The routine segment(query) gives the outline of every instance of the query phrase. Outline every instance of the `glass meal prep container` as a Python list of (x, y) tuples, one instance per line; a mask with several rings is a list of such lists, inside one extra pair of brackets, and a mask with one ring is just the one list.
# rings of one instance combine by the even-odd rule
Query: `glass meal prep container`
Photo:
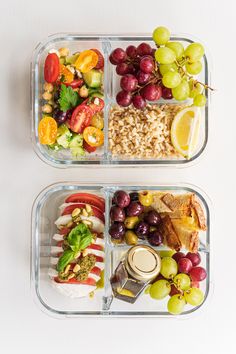
[[(143, 42), (146, 42), (153, 46), (152, 37), (145, 35), (133, 36), (114, 35), (100, 36), (69, 34), (58, 34), (48, 37), (46, 41), (39, 43), (34, 52), (31, 68), (31, 90), (32, 112), (32, 140), (35, 151), (40, 158), (47, 163), (56, 167), (74, 167), (82, 165), (104, 165), (108, 166), (127, 165), (183, 166), (187, 165), (198, 158), (203, 152), (207, 144), (208, 137), (209, 97), (209, 90), (206, 90), (206, 94), (207, 102), (205, 107), (201, 109), (201, 123), (198, 143), (193, 156), (188, 159), (183, 157), (153, 158), (143, 158), (112, 155), (109, 145), (108, 133), (109, 131), (109, 118), (111, 110), (116, 104), (116, 95), (119, 90), (119, 86), (120, 76), (116, 75), (115, 66), (110, 63), (109, 58), (110, 53), (117, 47), (125, 48), (129, 45), (138, 45)], [(104, 77), (103, 81), (104, 91), (104, 145), (95, 152), (84, 156), (77, 157), (73, 157), (68, 149), (57, 151), (51, 149), (46, 146), (39, 143), (38, 132), (38, 126), (39, 122), (42, 117), (42, 99), (44, 79), (43, 74), (44, 61), (49, 51), (53, 49), (58, 49), (62, 47), (68, 47), (72, 53), (93, 48), (97, 48), (104, 55)], [(199, 80), (210, 86), (209, 66), (207, 56), (204, 54), (202, 71), (198, 76)], [(190, 38), (176, 35), (171, 37), (171, 40), (176, 40), (181, 42), (186, 46), (194, 41)], [(159, 99), (156, 103), (161, 104), (179, 104), (180, 101)], [(180, 103), (188, 103), (186, 101)]]
[[(34, 203), (32, 213), (31, 274), (31, 285), (34, 299), (37, 304), (43, 311), (57, 317), (81, 317), (85, 316), (110, 317), (135, 316), (138, 317), (165, 317), (170, 318), (176, 317), (167, 312), (167, 302), (169, 297), (160, 301), (155, 300), (143, 293), (140, 295), (135, 303), (126, 302), (114, 297), (112, 289), (111, 280), (117, 267), (131, 248), (131, 246), (122, 243), (118, 244), (113, 243), (109, 234), (110, 219), (109, 214), (113, 196), (115, 191), (119, 190), (123, 190), (128, 192), (133, 191), (149, 190), (153, 192), (168, 192), (177, 195), (185, 193), (193, 193), (197, 196), (205, 215), (207, 230), (199, 233), (199, 247), (198, 251), (201, 256), (201, 266), (205, 268), (208, 275), (205, 281), (201, 282), (201, 289), (204, 294), (204, 301), (200, 306), (194, 307), (186, 305), (182, 314), (178, 315), (178, 318), (183, 318), (193, 313), (203, 307), (208, 296), (211, 282), (210, 259), (210, 217), (209, 206), (203, 193), (197, 188), (190, 185), (156, 185), (152, 186), (142, 185), (137, 186), (111, 185), (82, 185), (78, 183), (63, 182), (51, 185), (45, 189), (39, 194)], [(51, 280), (48, 274), (52, 256), (51, 252), (52, 240), (52, 236), (58, 232), (54, 223), (60, 214), (58, 208), (64, 202), (65, 198), (74, 193), (78, 192), (94, 194), (98, 196), (102, 196), (105, 200), (105, 209), (104, 250), (105, 254), (104, 277), (104, 286), (94, 292), (94, 297), (71, 298), (63, 295), (52, 286)], [(170, 248), (161, 245), (153, 248), (154, 251), (170, 250)], [(139, 240), (138, 244), (145, 244), (148, 246), (146, 241)], [(143, 259), (139, 258), (138, 262)]]

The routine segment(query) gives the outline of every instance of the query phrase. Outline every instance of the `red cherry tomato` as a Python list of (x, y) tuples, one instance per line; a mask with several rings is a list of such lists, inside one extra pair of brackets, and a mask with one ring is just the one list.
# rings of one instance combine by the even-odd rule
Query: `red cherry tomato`
[(104, 107), (104, 100), (98, 97), (94, 97), (89, 104), (89, 106), (92, 110), (94, 114), (98, 112), (102, 111), (102, 110)]
[(69, 123), (70, 129), (74, 132), (78, 133), (82, 133), (85, 128), (90, 125), (93, 113), (92, 109), (89, 106), (81, 104), (75, 108), (73, 112)]
[(57, 80), (59, 76), (60, 72), (60, 65), (59, 58), (56, 53), (50, 53), (46, 58), (44, 68), (44, 78), (46, 82), (51, 83), (55, 83)]
[(75, 193), (66, 198), (65, 203), (82, 203), (89, 204), (98, 208), (103, 212), (105, 212), (105, 203), (104, 198), (98, 196), (93, 194), (87, 193)]
[(83, 148), (89, 153), (95, 152), (96, 151), (96, 147), (94, 147), (90, 145), (84, 140), (83, 143)]
[(73, 88), (74, 89), (82, 86), (84, 82), (82, 79), (76, 79), (69, 83), (63, 82), (59, 82), (59, 83), (64, 85), (68, 87), (69, 86)]
[(94, 69), (102, 69), (104, 66), (104, 58), (101, 52), (97, 49), (90, 49), (93, 51), (98, 55), (98, 61)]

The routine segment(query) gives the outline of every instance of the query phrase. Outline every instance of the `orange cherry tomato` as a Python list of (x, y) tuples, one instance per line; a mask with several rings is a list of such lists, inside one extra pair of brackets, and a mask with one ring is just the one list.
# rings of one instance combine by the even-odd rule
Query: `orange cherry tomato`
[(94, 52), (96, 51), (90, 50), (86, 50), (82, 52), (81, 52), (75, 63), (75, 67), (80, 71), (83, 73), (87, 73), (88, 72), (96, 66), (98, 62), (98, 54)]
[(65, 65), (61, 64), (60, 65), (60, 75), (63, 76), (63, 82), (67, 83), (71, 83), (74, 79), (74, 75)]
[(41, 144), (48, 145), (55, 143), (57, 136), (57, 122), (51, 117), (47, 116), (43, 118), (42, 119), (39, 123), (38, 130), (39, 140)]
[(97, 147), (103, 145), (104, 139), (104, 134), (100, 129), (90, 126), (86, 128), (85, 128), (83, 132), (83, 137), (87, 144), (88, 144), (93, 147)]

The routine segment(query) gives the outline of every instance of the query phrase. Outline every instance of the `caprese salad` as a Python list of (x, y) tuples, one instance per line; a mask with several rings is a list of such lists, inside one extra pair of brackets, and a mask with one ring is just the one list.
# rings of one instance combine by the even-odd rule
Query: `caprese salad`
[(70, 195), (66, 198), (64, 203), (59, 207), (60, 211), (60, 215), (55, 222), (58, 232), (53, 235), (53, 244), (51, 248), (51, 257), (49, 273), (53, 286), (63, 294), (73, 298), (79, 298), (93, 294), (96, 289), (103, 287), (104, 255), (104, 240), (103, 236), (105, 219), (104, 220), (105, 204), (104, 198), (90, 193), (78, 193)]

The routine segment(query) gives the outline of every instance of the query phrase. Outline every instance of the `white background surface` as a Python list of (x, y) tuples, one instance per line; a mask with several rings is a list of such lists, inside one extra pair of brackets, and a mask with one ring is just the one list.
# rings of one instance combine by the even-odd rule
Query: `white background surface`
[[(16, 1), (8, 0), (0, 3), (1, 69), (0, 93), (1, 101), (0, 119), (1, 177), (1, 223), (0, 269), (1, 279), (0, 306), (0, 353), (67, 353), (71, 352), (104, 353), (184, 353), (235, 353), (235, 317), (236, 313), (235, 248), (236, 244), (235, 225), (235, 134), (236, 130), (235, 101), (236, 60), (235, 27), (235, 1), (207, 1), (203, 0), (165, 1), (151, 0), (135, 1), (90, 1), (67, 0)], [(29, 279), (30, 257), (30, 214), (33, 201), (39, 191), (49, 184), (63, 180), (87, 182), (128, 182), (132, 183), (187, 182), (198, 185), (210, 196), (215, 216), (214, 228), (212, 232), (212, 265), (214, 280), (214, 293), (204, 312), (187, 320), (135, 319), (104, 320), (94, 319), (58, 320), (48, 317), (37, 308), (31, 298)], [(67, 31), (86, 33), (91, 32), (120, 33), (151, 32), (157, 25), (166, 25), (175, 33), (189, 33), (203, 40), (210, 50), (213, 62), (213, 86), (217, 88), (212, 101), (210, 136), (207, 154), (195, 167), (175, 170), (162, 168), (144, 169), (107, 169), (97, 168), (91, 173), (90, 169), (59, 170), (48, 166), (39, 160), (32, 149), (30, 139), (30, 120), (29, 69), (32, 50), (38, 42), (53, 33)]]

